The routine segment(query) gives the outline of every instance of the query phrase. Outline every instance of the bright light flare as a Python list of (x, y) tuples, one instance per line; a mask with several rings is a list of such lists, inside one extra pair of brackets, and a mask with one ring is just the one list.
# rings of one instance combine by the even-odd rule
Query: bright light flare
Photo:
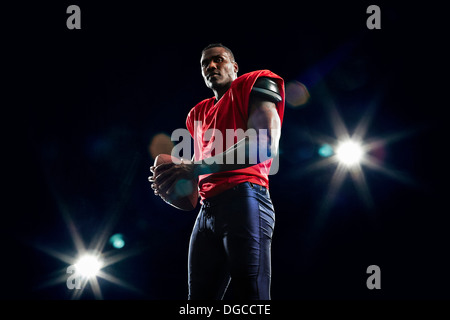
[[(86, 246), (69, 212), (69, 207), (60, 196), (58, 190), (54, 185), (50, 185), (52, 193), (56, 200), (60, 212), (65, 223), (76, 250), (77, 254), (73, 256), (69, 254), (60, 252), (50, 247), (34, 244), (32, 246), (63, 262), (68, 264), (67, 268), (61, 269), (56, 277), (52, 277), (37, 285), (36, 289), (40, 289), (56, 285), (65, 285), (67, 289), (72, 290), (71, 299), (79, 299), (87, 287), (90, 286), (95, 299), (103, 299), (103, 297), (98, 279), (102, 279), (131, 291), (135, 292), (142, 296), (146, 296), (144, 292), (123, 280), (106, 272), (106, 268), (142, 252), (142, 248), (133, 248), (129, 250), (118, 253), (115, 251), (104, 251), (107, 240), (114, 226), (118, 221), (119, 214), (127, 203), (129, 195), (129, 181), (133, 178), (137, 168), (138, 161), (133, 161), (125, 178), (121, 189), (124, 196), (119, 198), (116, 203), (113, 204), (114, 210), (107, 215), (107, 219), (101, 228), (94, 233), (90, 244)], [(121, 234), (117, 234), (122, 240), (115, 243), (114, 248), (121, 248), (126, 244)], [(69, 282), (76, 285), (75, 279), (79, 279), (80, 288), (73, 289), (68, 286)], [(72, 274), (74, 270), (76, 274)], [(79, 275), (79, 278), (74, 275)]]
[(342, 142), (337, 146), (336, 151), (336, 156), (339, 161), (347, 167), (351, 167), (360, 163), (364, 155), (364, 151), (361, 144), (351, 140), (346, 141)]
[(86, 254), (82, 256), (81, 256), (75, 265), (76, 272), (80, 274), (83, 277), (88, 279), (96, 277), (102, 267), (103, 267), (103, 263), (101, 259), (97, 256), (93, 254)]

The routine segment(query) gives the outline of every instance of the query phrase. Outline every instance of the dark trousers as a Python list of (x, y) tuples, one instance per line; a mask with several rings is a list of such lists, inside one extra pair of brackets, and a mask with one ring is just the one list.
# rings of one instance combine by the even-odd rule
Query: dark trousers
[(200, 210), (191, 235), (189, 250), (188, 269), (189, 299), (222, 299), (231, 280), (234, 299), (270, 300), (271, 268), (271, 243), (275, 220), (275, 214), (268, 190), (261, 186), (247, 182), (238, 185), (212, 198), (205, 200)]

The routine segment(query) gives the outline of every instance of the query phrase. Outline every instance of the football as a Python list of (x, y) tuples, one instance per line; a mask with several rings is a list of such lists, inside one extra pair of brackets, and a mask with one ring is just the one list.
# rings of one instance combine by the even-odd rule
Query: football
[[(190, 211), (194, 209), (197, 205), (198, 201), (198, 187), (196, 181), (192, 180), (179, 179), (175, 182), (175, 186), (174, 191), (169, 195), (164, 194), (160, 194), (160, 196), (165, 202), (174, 207), (178, 209), (186, 211)], [(167, 154), (159, 154), (155, 159), (154, 164), (155, 168), (162, 164), (165, 163), (171, 163), (180, 164), (182, 160)], [(159, 172), (156, 168), (153, 176), (156, 177), (162, 172)]]

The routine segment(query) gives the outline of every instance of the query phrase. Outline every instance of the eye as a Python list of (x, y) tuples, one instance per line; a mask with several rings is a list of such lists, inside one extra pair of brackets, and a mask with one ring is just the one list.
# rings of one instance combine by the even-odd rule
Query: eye
[(216, 59), (215, 57), (215, 62), (219, 62), (217, 63), (223, 62), (224, 59), (221, 57), (217, 57)]

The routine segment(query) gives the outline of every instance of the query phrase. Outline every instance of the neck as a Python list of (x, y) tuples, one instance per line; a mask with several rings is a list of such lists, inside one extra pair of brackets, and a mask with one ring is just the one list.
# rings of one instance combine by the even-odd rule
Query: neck
[(226, 92), (230, 87), (231, 85), (231, 83), (228, 85), (220, 88), (214, 89), (213, 90), (216, 101), (219, 101), (221, 98)]

